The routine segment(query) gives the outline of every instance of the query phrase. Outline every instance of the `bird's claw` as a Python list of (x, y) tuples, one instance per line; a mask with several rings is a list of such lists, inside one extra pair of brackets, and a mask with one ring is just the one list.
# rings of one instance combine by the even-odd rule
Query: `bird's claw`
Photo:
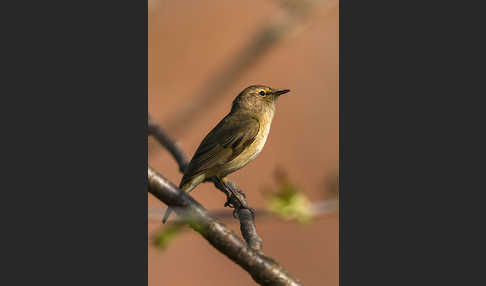
[(255, 210), (248, 205), (245, 200), (246, 196), (244, 192), (236, 188), (235, 187), (236, 192), (228, 192), (227, 197), (227, 199), (224, 205), (224, 207), (229, 207), (234, 209), (232, 214), (234, 218), (238, 219), (240, 210), (245, 209), (249, 210), (254, 220), (255, 216)]
[(233, 207), (232, 203), (228, 200), (227, 200), (224, 205), (224, 207), (228, 207), (233, 208)]
[(231, 195), (228, 195), (227, 198), (226, 202), (224, 203), (224, 207), (227, 207), (234, 208), (234, 205), (231, 200), (232, 200)]
[(240, 189), (236, 188), (234, 189), (235, 195), (235, 196), (240, 197), (238, 196), (243, 196), (241, 197), (246, 198), (246, 194)]

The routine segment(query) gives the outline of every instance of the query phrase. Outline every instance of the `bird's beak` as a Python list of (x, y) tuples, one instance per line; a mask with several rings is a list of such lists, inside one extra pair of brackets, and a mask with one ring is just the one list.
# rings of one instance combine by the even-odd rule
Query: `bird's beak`
[(278, 90), (273, 92), (273, 93), (275, 96), (279, 96), (283, 94), (287, 93), (291, 90), (287, 89), (283, 89), (285, 90)]

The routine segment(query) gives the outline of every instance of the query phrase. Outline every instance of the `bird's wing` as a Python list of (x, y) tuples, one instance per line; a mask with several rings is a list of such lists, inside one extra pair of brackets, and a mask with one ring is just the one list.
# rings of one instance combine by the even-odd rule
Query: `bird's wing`
[(206, 136), (196, 151), (184, 175), (183, 181), (200, 173), (213, 167), (227, 163), (235, 158), (248, 146), (255, 140), (259, 130), (259, 122), (254, 118), (244, 116), (232, 115), (228, 115)]

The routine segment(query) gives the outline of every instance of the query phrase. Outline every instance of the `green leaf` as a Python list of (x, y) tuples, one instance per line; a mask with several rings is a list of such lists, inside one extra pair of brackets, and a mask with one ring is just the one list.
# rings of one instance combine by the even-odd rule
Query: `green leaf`
[(300, 188), (294, 185), (282, 171), (277, 173), (278, 187), (275, 189), (270, 189), (268, 188), (263, 192), (265, 197), (268, 210), (272, 213), (286, 220), (295, 220), (302, 224), (306, 224), (310, 222), (312, 217), (311, 210), (311, 202), (303, 193)]
[(154, 245), (162, 249), (166, 249), (170, 244), (184, 229), (185, 224), (180, 223), (175, 223), (163, 228), (154, 235)]

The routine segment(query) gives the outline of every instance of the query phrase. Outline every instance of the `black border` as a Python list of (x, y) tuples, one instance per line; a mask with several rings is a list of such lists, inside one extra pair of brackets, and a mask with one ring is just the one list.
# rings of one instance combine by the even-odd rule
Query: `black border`
[(485, 45), (478, 35), (483, 34), (484, 21), (483, 10), (468, 3), (369, 1), (340, 0), (340, 285), (408, 285), (471, 284), (482, 284), (485, 279), (478, 267), (482, 262), (472, 262), (484, 241), (484, 235), (477, 234), (484, 224), (477, 213), (484, 201), (476, 198), (485, 190), (483, 177), (478, 170), (484, 170), (484, 139), (480, 139), (484, 129), (484, 105), (478, 101), (486, 94), (483, 81), (478, 75), (483, 74)]
[[(2, 230), (2, 242), (6, 249), (2, 253), (6, 267), (3, 272), (7, 284), (29, 284), (23, 281), (32, 279), (34, 283), (96, 285), (144, 285), (148, 284), (147, 271), (147, 79), (148, 52), (147, 1), (128, 1), (36, 2), (10, 3), (18, 6), (1, 9), (12, 18), (5, 20), (7, 30), (1, 42), (5, 48), (3, 66), (6, 73), (4, 94), (4, 109), (14, 112), (3, 119), (13, 133), (4, 132), (4, 143), (10, 142), (11, 146), (2, 145), (8, 156), (1, 156), (7, 167), (2, 180), (7, 185), (2, 188), (2, 206), (8, 226)], [(13, 108), (9, 101), (16, 101), (18, 109)]]

